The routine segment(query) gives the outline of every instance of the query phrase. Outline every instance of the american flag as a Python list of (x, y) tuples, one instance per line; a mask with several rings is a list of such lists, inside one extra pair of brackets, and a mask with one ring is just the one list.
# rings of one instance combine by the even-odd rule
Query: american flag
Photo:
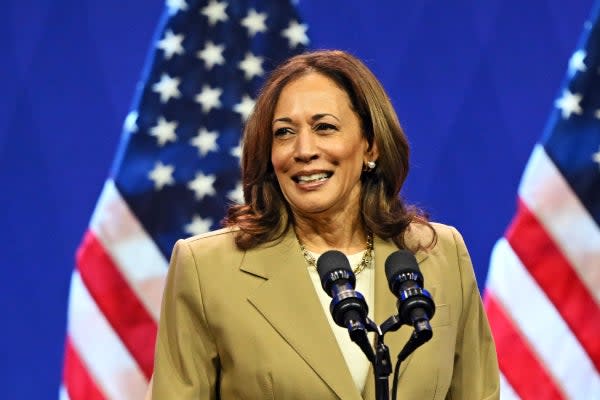
[(496, 344), (501, 372), (501, 399), (600, 399), (600, 81), (600, 3), (597, 3), (585, 28), (580, 44), (570, 59), (566, 78), (558, 96), (544, 135), (534, 149), (525, 169), (519, 188), (516, 214), (502, 239), (497, 242), (492, 253), (485, 298), (486, 308)]
[(61, 399), (143, 399), (153, 368), (153, 356), (162, 292), (171, 250), (176, 240), (217, 228), (228, 203), (242, 200), (239, 167), (241, 127), (254, 106), (254, 99), (267, 71), (289, 56), (303, 51), (308, 43), (307, 26), (302, 23), (293, 4), (282, 0), (168, 0), (131, 111), (126, 118), (123, 134), (111, 174), (105, 185), (79, 249), (71, 282)]

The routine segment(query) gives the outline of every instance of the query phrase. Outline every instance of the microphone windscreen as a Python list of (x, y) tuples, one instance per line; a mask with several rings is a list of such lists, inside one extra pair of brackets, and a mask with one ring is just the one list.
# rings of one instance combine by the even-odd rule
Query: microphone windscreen
[(346, 256), (341, 252), (337, 250), (329, 250), (322, 254), (317, 261), (317, 270), (324, 290), (329, 293), (329, 283), (331, 280), (331, 272), (340, 270), (347, 271), (353, 275), (350, 264)]
[(404, 273), (415, 273), (421, 276), (420, 270), (414, 254), (407, 250), (399, 250), (389, 255), (385, 262), (385, 271), (388, 282), (391, 286), (393, 280), (395, 280), (398, 275)]

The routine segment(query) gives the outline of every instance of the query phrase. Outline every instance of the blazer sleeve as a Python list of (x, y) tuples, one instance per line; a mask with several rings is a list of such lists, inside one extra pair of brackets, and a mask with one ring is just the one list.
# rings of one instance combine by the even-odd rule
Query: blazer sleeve
[(195, 258), (189, 246), (183, 239), (175, 244), (164, 291), (155, 353), (154, 374), (152, 380), (152, 400), (171, 399), (187, 400), (192, 399), (216, 399), (218, 361), (216, 345), (210, 332), (204, 309), (201, 287)]
[(486, 400), (499, 399), (499, 372), (495, 346), (477, 285), (470, 257), (462, 237), (456, 229), (452, 227), (458, 258), (462, 295), (462, 311), (459, 316), (453, 375), (449, 391), (446, 398), (450, 400)]

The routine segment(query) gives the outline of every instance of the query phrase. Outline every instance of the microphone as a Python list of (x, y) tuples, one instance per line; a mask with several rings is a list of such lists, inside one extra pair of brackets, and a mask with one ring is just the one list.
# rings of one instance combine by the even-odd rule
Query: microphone
[(398, 250), (390, 255), (386, 260), (385, 265), (385, 271), (390, 290), (398, 298), (397, 305), (400, 319), (403, 324), (412, 325), (415, 329), (412, 340), (417, 346), (423, 344), (431, 338), (433, 333), (429, 321), (433, 316), (435, 312), (435, 306), (431, 294), (423, 288), (423, 277), (421, 273), (416, 259), (412, 253), (406, 250)]
[(354, 290), (356, 279), (347, 258), (342, 252), (335, 250), (329, 250), (322, 254), (317, 261), (317, 269), (323, 290), (332, 298), (330, 305), (330, 312), (335, 323), (340, 326), (348, 329), (351, 340), (358, 344), (370, 361), (374, 360), (374, 354), (367, 337), (368, 313), (368, 307), (366, 301), (361, 293)]

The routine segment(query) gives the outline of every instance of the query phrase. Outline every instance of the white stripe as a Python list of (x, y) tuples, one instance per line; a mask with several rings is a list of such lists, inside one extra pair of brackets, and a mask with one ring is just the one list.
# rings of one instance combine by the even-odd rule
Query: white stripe
[(547, 154), (542, 146), (536, 145), (525, 170), (519, 189), (520, 196), (527, 206), (545, 228), (548, 234), (552, 237), (596, 302), (600, 307), (600, 249), (600, 229), (586, 209), (579, 200)]
[(77, 270), (72, 274), (70, 293), (68, 317), (68, 331), (73, 346), (79, 355), (89, 374), (100, 390), (108, 399), (117, 400), (143, 399), (148, 382), (138, 366), (111, 327), (99, 309), (82, 281)]
[(492, 252), (488, 283), (488, 287), (511, 317), (514, 322), (555, 381), (571, 399), (589, 399), (593, 393), (600, 393), (600, 377), (588, 356), (543, 291), (529, 274), (505, 239), (501, 239), (497, 243)]
[(61, 385), (59, 391), (59, 400), (70, 400), (70, 398), (66, 389), (64, 385)]
[(508, 381), (506, 379), (502, 373), (500, 373), (500, 399), (503, 400), (521, 400), (521, 399), (514, 391), (512, 387)]
[(115, 186), (113, 181), (109, 179), (104, 187), (90, 223), (90, 229), (96, 236), (119, 269), (133, 291), (156, 321), (159, 320), (161, 300), (167, 272), (168, 263), (154, 242), (148, 235), (135, 216), (130, 210)]

